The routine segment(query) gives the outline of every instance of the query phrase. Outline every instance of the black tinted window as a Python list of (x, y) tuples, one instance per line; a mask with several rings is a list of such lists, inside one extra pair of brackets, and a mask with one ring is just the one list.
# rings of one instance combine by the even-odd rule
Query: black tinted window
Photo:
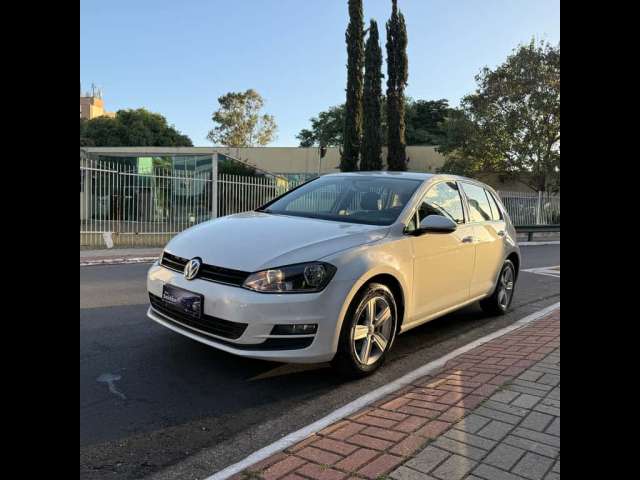
[(462, 202), (457, 185), (453, 182), (443, 182), (437, 184), (429, 189), (424, 198), (419, 208), (419, 218), (421, 222), (427, 215), (440, 215), (449, 218), (459, 224), (464, 223), (464, 215)]
[(481, 187), (468, 183), (463, 183), (463, 188), (468, 200), (470, 215), (470, 220), (473, 222), (492, 221), (492, 217), (491, 208), (484, 189)]
[(262, 210), (268, 213), (291, 215), (376, 225), (391, 225), (396, 219), (422, 181), (412, 179), (351, 175), (347, 176), (325, 176), (311, 182), (285, 195)]

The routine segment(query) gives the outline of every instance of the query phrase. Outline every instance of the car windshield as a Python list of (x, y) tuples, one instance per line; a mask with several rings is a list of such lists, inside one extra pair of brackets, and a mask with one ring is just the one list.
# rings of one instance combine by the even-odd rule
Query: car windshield
[(354, 223), (377, 225), (390, 225), (394, 222), (422, 181), (417, 179), (355, 176), (325, 176), (307, 183), (257, 210), (268, 213), (298, 216)]

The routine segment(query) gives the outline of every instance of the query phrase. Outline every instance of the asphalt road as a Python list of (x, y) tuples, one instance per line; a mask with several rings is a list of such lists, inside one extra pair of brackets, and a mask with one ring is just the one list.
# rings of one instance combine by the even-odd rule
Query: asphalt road
[[(146, 318), (147, 300), (144, 281), (148, 264), (81, 267), (80, 344), (80, 476), (84, 479), (201, 479), (287, 434), (312, 422), (365, 393), (461, 346), (559, 300), (559, 278), (521, 272), (510, 315), (489, 318), (474, 305), (426, 324), (398, 337), (386, 365), (374, 375), (363, 380), (348, 382), (337, 378), (326, 365), (297, 366), (243, 359), (215, 350), (171, 332)], [(559, 245), (522, 247), (524, 269), (560, 265)]]

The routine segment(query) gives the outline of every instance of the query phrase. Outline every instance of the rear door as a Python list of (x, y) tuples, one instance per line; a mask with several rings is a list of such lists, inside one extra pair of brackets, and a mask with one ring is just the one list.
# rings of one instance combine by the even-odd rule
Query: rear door
[(468, 182), (460, 182), (467, 200), (470, 220), (473, 226), (473, 234), (476, 245), (476, 256), (475, 267), (472, 277), (469, 296), (473, 297), (487, 294), (492, 291), (504, 258), (504, 238), (506, 225), (501, 211), (492, 195), (488, 190), (477, 184)]
[(429, 215), (440, 215), (448, 217), (458, 224), (456, 231), (449, 233), (428, 233), (411, 238), (414, 255), (413, 310), (416, 321), (466, 301), (469, 297), (469, 287), (473, 272), (475, 252), (473, 241), (473, 226), (466, 223), (462, 199), (457, 182), (443, 181), (432, 185), (424, 196), (417, 210), (414, 224), (419, 222)]

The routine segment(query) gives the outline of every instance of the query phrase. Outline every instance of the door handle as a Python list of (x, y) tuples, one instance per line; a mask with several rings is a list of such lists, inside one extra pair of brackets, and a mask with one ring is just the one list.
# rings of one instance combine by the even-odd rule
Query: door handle
[(464, 243), (472, 243), (474, 238), (473, 236), (469, 236), (465, 237), (461, 240), (463, 244)]
[(503, 237), (505, 235), (505, 231), (503, 230), (499, 231), (498, 230), (497, 235)]

